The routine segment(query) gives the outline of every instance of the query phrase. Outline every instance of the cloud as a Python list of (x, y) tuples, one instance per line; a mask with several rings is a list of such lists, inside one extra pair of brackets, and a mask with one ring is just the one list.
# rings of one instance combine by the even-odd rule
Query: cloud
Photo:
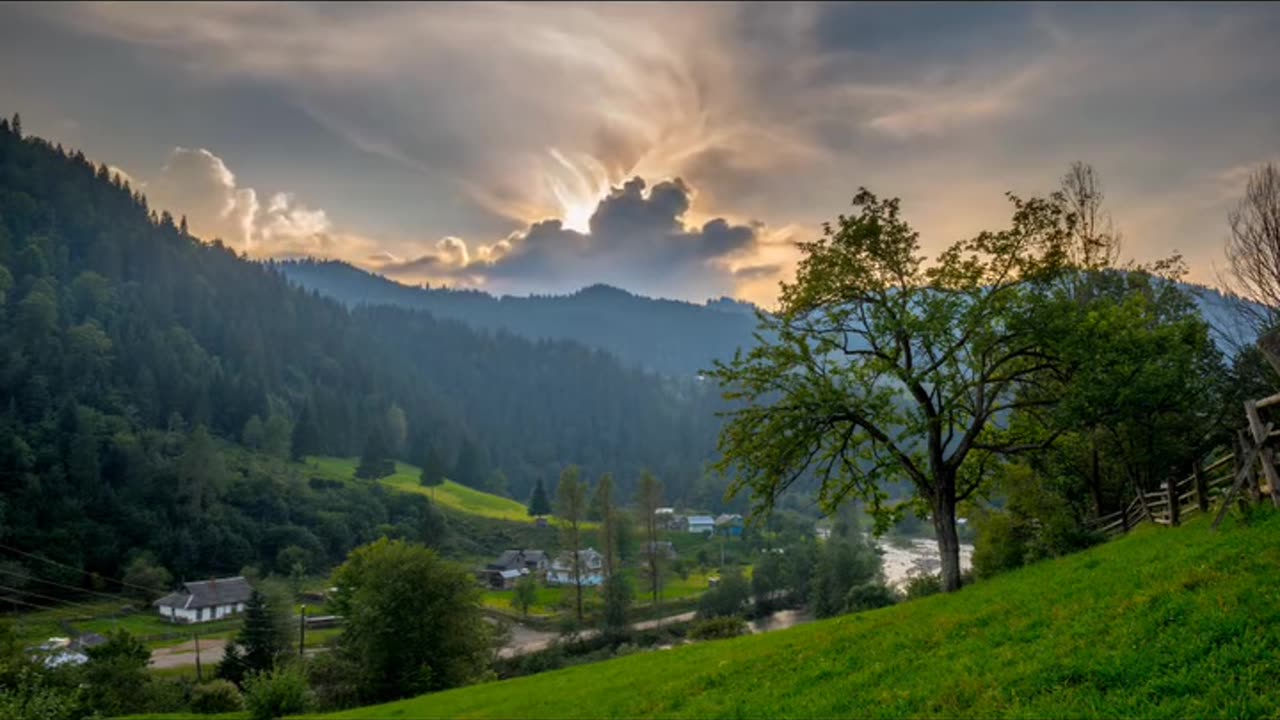
[(236, 176), (219, 156), (206, 149), (177, 147), (172, 150), (161, 170), (145, 183), (143, 189), (152, 208), (167, 210), (176, 217), (185, 216), (193, 235), (209, 241), (217, 239), (237, 251), (253, 258), (317, 256), (347, 258), (365, 253), (373, 241), (356, 235), (336, 232), (325, 210), (308, 207), (289, 192), (275, 192), (263, 204), (256, 189), (239, 185)]
[(419, 281), (424, 277), (445, 275), (515, 291), (573, 291), (589, 281), (616, 284), (638, 292), (674, 297), (686, 297), (694, 287), (699, 295), (733, 287), (736, 277), (754, 279), (765, 276), (771, 266), (759, 266), (742, 275), (729, 267), (736, 258), (748, 256), (755, 251), (762, 229), (758, 224), (735, 224), (719, 216), (692, 227), (686, 223), (694, 191), (680, 179), (659, 181), (650, 187), (644, 179), (637, 176), (614, 188), (596, 205), (588, 220), (588, 233), (569, 228), (559, 219), (543, 220), (490, 245), (477, 245), (473, 253), (460, 238), (448, 237), (437, 242), (431, 251), (406, 261), (382, 263), (376, 270), (401, 279)]

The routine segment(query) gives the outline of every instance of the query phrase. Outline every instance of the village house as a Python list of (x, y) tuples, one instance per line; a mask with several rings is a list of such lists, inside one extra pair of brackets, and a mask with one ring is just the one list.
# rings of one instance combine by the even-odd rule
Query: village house
[[(586, 586), (598, 586), (604, 583), (603, 561), (603, 555), (592, 548), (579, 551), (579, 576), (580, 584)], [(574, 585), (574, 571), (572, 558), (572, 553), (562, 553), (552, 564), (546, 575), (546, 585)]]
[(495, 589), (511, 589), (520, 577), (531, 574), (537, 576), (546, 572), (550, 566), (549, 558), (543, 550), (506, 550), (494, 561), (490, 563), (479, 573), (480, 579)]
[(657, 555), (662, 558), (669, 560), (675, 560), (677, 557), (677, 553), (672, 542), (668, 541), (658, 541), (654, 543), (646, 543), (644, 547), (645, 556), (647, 557), (649, 553), (655, 550)]
[(687, 517), (687, 531), (690, 533), (699, 533), (710, 534), (715, 531), (715, 519), (708, 515), (696, 515)]
[(722, 514), (715, 519), (716, 533), (736, 537), (741, 536), (743, 529), (743, 517), (738, 514)]
[(253, 589), (244, 577), (233, 577), (185, 583), (179, 590), (154, 601), (160, 615), (175, 622), (194, 623), (214, 621), (243, 611)]

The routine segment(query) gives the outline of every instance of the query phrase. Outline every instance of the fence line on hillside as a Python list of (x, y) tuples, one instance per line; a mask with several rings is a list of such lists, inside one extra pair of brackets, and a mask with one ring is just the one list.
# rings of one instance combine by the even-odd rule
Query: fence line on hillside
[(1211, 526), (1216, 529), (1220, 525), (1233, 500), (1246, 505), (1245, 495), (1256, 504), (1268, 497), (1280, 509), (1280, 470), (1276, 468), (1274, 447), (1280, 435), (1274, 423), (1262, 421), (1262, 411), (1280, 407), (1280, 393), (1257, 401), (1245, 401), (1244, 406), (1249, 430), (1239, 430), (1234, 451), (1211, 455), (1207, 462), (1196, 462), (1190, 475), (1179, 480), (1168, 479), (1159, 490), (1149, 491), (1137, 490), (1134, 497), (1125, 508), (1093, 519), (1088, 525), (1109, 538), (1124, 534), (1145, 521), (1166, 526), (1178, 526), (1182, 520), (1197, 512), (1207, 514), (1216, 505), (1217, 511)]

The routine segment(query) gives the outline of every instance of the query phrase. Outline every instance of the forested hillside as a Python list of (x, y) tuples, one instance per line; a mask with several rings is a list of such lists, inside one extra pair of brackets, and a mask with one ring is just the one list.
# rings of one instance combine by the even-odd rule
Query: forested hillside
[(711, 366), (714, 359), (728, 360), (739, 346), (750, 345), (756, 324), (753, 305), (725, 298), (698, 305), (685, 302), (640, 297), (611, 286), (594, 285), (567, 296), (495, 297), (481, 291), (410, 287), (336, 261), (301, 260), (281, 262), (276, 265), (293, 282), (335, 298), (349, 305), (393, 305), (426, 310), (439, 317), (456, 319), (478, 328), (506, 331), (533, 339), (569, 339), (611, 352), (629, 364), (679, 377), (690, 377)]
[(293, 286), (272, 267), (246, 261), (216, 242), (209, 245), (187, 233), (184, 222), (150, 210), (144, 196), (82, 155), (23, 136), (16, 122), (0, 126), (0, 542), (107, 575), (119, 576), (122, 565), (144, 550), (178, 574), (236, 569), (245, 562), (273, 562), (282, 547), (327, 548), (337, 556), (387, 522), (417, 533), (429, 511), (424, 500), (390, 499), (378, 487), (313, 488), (283, 463), (306, 454), (355, 456), (373, 446), (387, 456), (418, 463), (433, 448), (459, 483), (499, 489), (523, 501), (539, 477), (550, 482), (564, 464), (579, 463), (590, 476), (611, 470), (626, 493), (644, 466), (659, 474), (675, 497), (695, 485), (714, 446), (716, 395), (695, 381), (678, 383), (627, 368), (607, 354), (571, 342), (532, 341), (501, 333), (488, 334), (404, 308), (346, 306)]

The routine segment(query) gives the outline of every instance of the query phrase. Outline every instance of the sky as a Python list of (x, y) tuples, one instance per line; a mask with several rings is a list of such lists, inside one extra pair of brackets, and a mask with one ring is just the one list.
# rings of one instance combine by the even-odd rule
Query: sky
[(406, 283), (475, 287), (499, 294), (564, 293), (602, 281), (642, 294), (697, 301), (729, 295), (772, 307), (780, 281), (793, 278), (800, 240), (814, 239), (862, 187), (901, 199), (905, 217), (919, 232), (926, 255), (1010, 219), (1006, 191), (1029, 197), (1053, 191), (1072, 160), (1088, 161), (1100, 175), (1127, 257), (1146, 262), (1181, 252), (1194, 280), (1213, 285), (1223, 268), (1227, 216), (1253, 168), (1280, 159), (1280, 4), (884, 4), (720, 3), (480, 4), (0, 3), (0, 113), (21, 112), (25, 130), (76, 148), (122, 173), (157, 206), (187, 217), (195, 235), (221, 240), (252, 258), (313, 256), (341, 259)]

